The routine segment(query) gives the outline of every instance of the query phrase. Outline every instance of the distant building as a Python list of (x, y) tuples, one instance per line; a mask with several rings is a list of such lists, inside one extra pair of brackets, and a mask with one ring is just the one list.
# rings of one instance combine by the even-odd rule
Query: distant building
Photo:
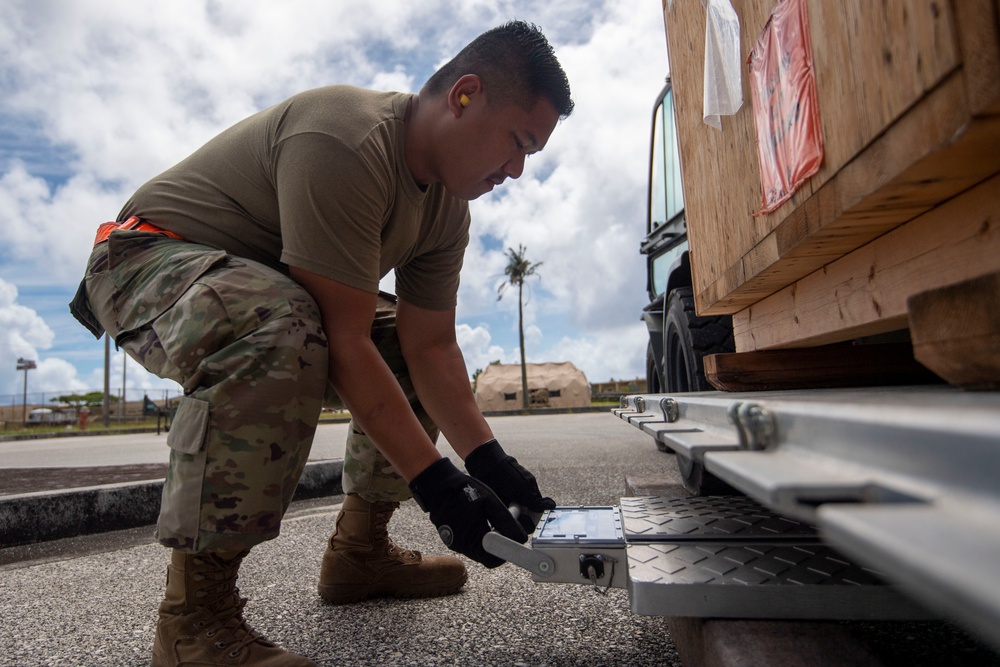
[(592, 398), (595, 401), (618, 401), (622, 395), (648, 393), (647, 384), (645, 378), (637, 378), (630, 380), (611, 380), (607, 382), (595, 383), (591, 384)]
[[(585, 407), (591, 404), (590, 386), (584, 373), (570, 362), (552, 362), (548, 363), (530, 363), (525, 366), (531, 406), (536, 407)], [(478, 377), (476, 383), (476, 400), (480, 409), (485, 411), (502, 410), (517, 410), (523, 408), (521, 373), (521, 364), (490, 364)]]

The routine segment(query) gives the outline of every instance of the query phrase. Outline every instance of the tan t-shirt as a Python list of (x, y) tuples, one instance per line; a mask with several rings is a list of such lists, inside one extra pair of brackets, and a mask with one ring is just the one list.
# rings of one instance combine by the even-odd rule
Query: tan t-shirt
[(331, 86), (307, 91), (252, 116), (221, 133), (183, 161), (140, 187), (118, 216), (121, 221), (134, 214), (194, 241), (267, 264), (286, 273), (290, 264), (369, 292), (377, 292), (379, 279), (395, 268), (397, 293), (411, 304), (440, 311), (456, 306), (459, 275), (469, 235), (468, 202), (450, 196), (439, 183), (421, 190), (406, 167), (403, 151), (403, 121), (410, 94), (374, 92), (347, 86)]

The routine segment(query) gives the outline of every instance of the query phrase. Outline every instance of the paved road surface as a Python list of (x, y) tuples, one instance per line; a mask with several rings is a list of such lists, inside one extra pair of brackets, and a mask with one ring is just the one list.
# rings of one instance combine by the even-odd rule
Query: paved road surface
[[(526, 573), (510, 565), (489, 571), (469, 561), (470, 580), (463, 593), (442, 599), (407, 601), (381, 600), (343, 607), (327, 606), (315, 593), (318, 568), (341, 496), (294, 504), (280, 537), (255, 549), (242, 568), (240, 586), (249, 599), (246, 617), (269, 637), (326, 665), (406, 665), (609, 666), (680, 665), (663, 618), (631, 615), (625, 591), (613, 590), (603, 597), (587, 586), (533, 584)], [(0, 551), (0, 607), (0, 667), (31, 667), (45, 665), (127, 666), (148, 664), (168, 552), (151, 540), (149, 527)], [(656, 451), (649, 437), (606, 413), (492, 418), (491, 423), (504, 446), (538, 476), (543, 490), (563, 505), (615, 505), (624, 493), (625, 474), (665, 473), (672, 469), (672, 458)], [(916, 624), (851, 624), (851, 632), (861, 637), (884, 665), (935, 666), (1000, 665), (997, 656), (941, 623)], [(142, 435), (68, 439), (0, 444), (0, 467), (165, 462), (164, 437)], [(407, 502), (395, 516), (389, 530), (401, 544), (430, 553), (445, 552), (430, 523), (413, 502)], [(347, 425), (321, 426), (312, 458), (340, 457)], [(442, 452), (455, 456), (444, 442)]]
[[(119, 435), (94, 435), (9, 441), (0, 441), (0, 468), (61, 467), (143, 464), (154, 463), (168, 463), (169, 451), (166, 445), (166, 432)], [(310, 460), (342, 458), (348, 427), (346, 423), (320, 425), (310, 453)]]
[[(279, 538), (254, 550), (242, 568), (241, 589), (251, 600), (246, 609), (248, 619), (271, 638), (326, 665), (679, 665), (662, 618), (632, 616), (624, 591), (615, 590), (602, 597), (588, 587), (533, 584), (526, 572), (509, 565), (491, 571), (469, 562), (470, 578), (464, 593), (443, 599), (408, 601), (381, 600), (343, 607), (325, 605), (314, 592), (319, 565), (340, 497), (295, 506)], [(34, 559), (0, 567), (0, 665), (147, 665), (168, 552), (150, 541), (148, 528), (105, 536), (62, 541), (53, 554), (41, 555), (52, 548), (34, 550)], [(656, 451), (649, 438), (604, 412), (596, 414), (495, 418), (491, 420), (503, 444), (538, 475), (544, 491), (563, 504), (613, 504), (623, 495), (625, 471), (660, 470), (670, 459)], [(403, 505), (389, 529), (400, 543), (431, 553), (445, 553), (430, 523), (412, 501)], [(134, 444), (108, 443), (121, 458), (138, 462), (155, 450), (155, 436), (115, 436)], [(341, 447), (346, 426), (323, 426), (317, 447)], [(87, 438), (43, 446), (59, 448), (61, 459)], [(7, 444), (0, 444), (0, 465), (9, 465)], [(87, 445), (87, 461), (100, 448)], [(441, 451), (454, 455), (445, 443)]]

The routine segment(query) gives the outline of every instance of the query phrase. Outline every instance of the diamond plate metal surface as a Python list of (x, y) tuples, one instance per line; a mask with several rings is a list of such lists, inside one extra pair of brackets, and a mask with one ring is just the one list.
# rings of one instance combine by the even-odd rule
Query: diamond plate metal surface
[(742, 496), (709, 496), (696, 498), (636, 497), (621, 499), (621, 510), (625, 537), (628, 542), (668, 540), (790, 540), (803, 541), (818, 540), (815, 528), (808, 524), (774, 514), (749, 498)]
[(775, 544), (673, 543), (630, 543), (627, 549), (631, 605), (635, 613), (680, 616), (745, 618), (915, 619), (927, 617), (927, 612), (899, 593), (895, 587), (885, 584), (879, 573), (851, 563), (832, 549), (820, 544)]
[(755, 545), (735, 546), (721, 543), (689, 544), (658, 543), (660, 544), (630, 545), (627, 550), (629, 559), (630, 576), (636, 581), (686, 584), (691, 583), (705, 584), (755, 586), (803, 585), (816, 586), (842, 585), (857, 586), (883, 584), (878, 573), (852, 564), (828, 547), (821, 545)]
[(875, 619), (927, 619), (927, 611), (905, 596), (876, 571), (856, 565), (820, 541), (812, 526), (776, 515), (744, 496), (718, 496), (695, 498), (640, 497), (622, 499), (619, 507), (560, 507), (547, 512), (531, 541), (532, 549), (544, 553), (554, 565), (552, 572), (532, 576), (537, 581), (590, 584), (580, 569), (581, 559), (601, 556), (616, 564), (599, 586), (627, 587), (633, 612), (641, 614), (722, 618)]

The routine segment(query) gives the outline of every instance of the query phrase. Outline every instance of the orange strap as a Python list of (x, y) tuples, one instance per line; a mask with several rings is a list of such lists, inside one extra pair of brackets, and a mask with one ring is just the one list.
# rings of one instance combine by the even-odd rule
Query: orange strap
[(162, 229), (150, 223), (144, 221), (136, 216), (132, 216), (123, 222), (112, 221), (103, 223), (99, 226), (95, 240), (95, 246), (107, 240), (111, 233), (116, 230), (121, 229), (157, 233), (180, 240), (184, 240), (182, 236), (176, 233)]

